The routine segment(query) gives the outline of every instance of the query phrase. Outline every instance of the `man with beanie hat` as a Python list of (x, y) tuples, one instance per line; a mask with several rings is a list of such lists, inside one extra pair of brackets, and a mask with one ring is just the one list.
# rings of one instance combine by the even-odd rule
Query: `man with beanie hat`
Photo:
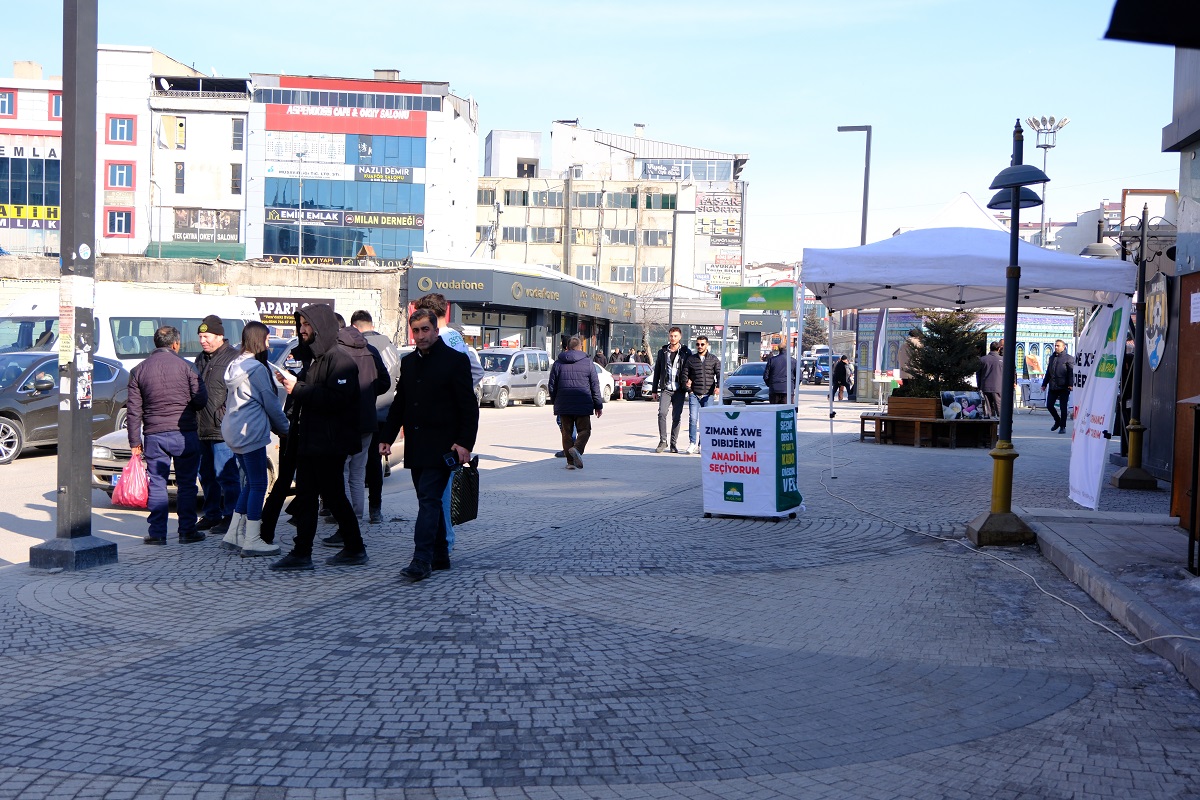
[(199, 475), (204, 497), (203, 516), (196, 529), (220, 536), (227, 533), (240, 490), (240, 481), (235, 457), (224, 441), (221, 428), (221, 422), (225, 412), (226, 395), (225, 370), (239, 352), (227, 342), (222, 319), (216, 315), (207, 315), (198, 327), (198, 336), (202, 352), (195, 358), (195, 368), (206, 388), (208, 397), (207, 405), (197, 412), (198, 432), (200, 443), (200, 460)]

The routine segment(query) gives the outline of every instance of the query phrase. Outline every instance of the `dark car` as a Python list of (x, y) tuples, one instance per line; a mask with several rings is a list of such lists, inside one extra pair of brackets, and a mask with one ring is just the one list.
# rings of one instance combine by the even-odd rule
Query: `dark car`
[(818, 386), (831, 380), (831, 364), (835, 364), (841, 358), (841, 354), (828, 355), (830, 354), (823, 354), (816, 357), (816, 361), (812, 375), (812, 382)]
[[(57, 353), (37, 352), (11, 352), (0, 354), (0, 464), (7, 464), (16, 458), (26, 446), (56, 445), (59, 416), (59, 366)], [(93, 366), (90, 409), (93, 437), (124, 428), (129, 373), (117, 362), (96, 356)]]
[[(641, 399), (652, 400), (652, 379), (653, 371), (650, 365), (638, 362), (615, 362), (609, 364), (608, 369), (613, 376), (617, 389), (614, 389), (612, 399), (616, 399), (618, 389), (622, 391), (624, 399), (630, 400)], [(620, 389), (623, 381), (624, 389)]]
[(763, 377), (767, 362), (746, 362), (727, 377), (723, 385), (721, 396), (723, 404), (729, 405), (736, 401), (747, 403), (769, 403), (769, 391)]

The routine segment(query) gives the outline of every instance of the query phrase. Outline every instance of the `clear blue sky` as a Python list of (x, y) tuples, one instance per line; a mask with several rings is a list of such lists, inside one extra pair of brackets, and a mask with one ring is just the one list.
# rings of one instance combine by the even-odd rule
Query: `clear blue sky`
[[(868, 240), (887, 238), (897, 227), (919, 225), (963, 190), (986, 204), (992, 177), (1009, 162), (1013, 122), (1035, 114), (1071, 118), (1049, 157), (1048, 217), (1061, 221), (1120, 197), (1122, 188), (1177, 188), (1178, 156), (1160, 153), (1162, 127), (1170, 121), (1174, 49), (1104, 40), (1113, 0), (1019, 0), (1002, 4), (959, 0), (742, 0), (738, 2), (614, 0), (602, 3), (542, 0), (409, 2), (369, 0), (335, 3), (300, 0), (213, 0), (187, 5), (135, 0), (100, 0), (100, 42), (150, 46), (206, 72), (236, 77), (264, 71), (366, 78), (374, 68), (399, 68), (406, 78), (449, 82), (454, 93), (479, 101), (482, 138), (491, 129), (548, 130), (551, 120), (578, 117), (583, 126), (625, 133), (642, 121), (650, 138), (751, 155), (743, 177), (749, 181), (747, 253), (749, 261), (799, 260), (802, 248), (854, 246), (859, 240), (864, 136), (836, 133), (837, 125), (874, 125)], [(5, 7), (6, 60), (39, 60), (51, 74), (61, 70), (61, 4), (53, 0)], [(1025, 161), (1040, 165), (1042, 153), (1028, 136)]]

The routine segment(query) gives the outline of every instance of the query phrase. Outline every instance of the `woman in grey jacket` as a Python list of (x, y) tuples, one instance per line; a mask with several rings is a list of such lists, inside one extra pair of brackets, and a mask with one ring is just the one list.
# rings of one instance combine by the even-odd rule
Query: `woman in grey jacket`
[(272, 430), (279, 436), (287, 436), (289, 423), (277, 394), (276, 385), (267, 365), (268, 329), (260, 322), (249, 322), (243, 329), (241, 353), (227, 368), (224, 375), (227, 388), (225, 412), (221, 425), (224, 442), (235, 455), (243, 480), (229, 530), (221, 545), (229, 549), (240, 550), (243, 557), (279, 555), (279, 545), (265, 543), (261, 537), (261, 515), (267, 488), (267, 448)]

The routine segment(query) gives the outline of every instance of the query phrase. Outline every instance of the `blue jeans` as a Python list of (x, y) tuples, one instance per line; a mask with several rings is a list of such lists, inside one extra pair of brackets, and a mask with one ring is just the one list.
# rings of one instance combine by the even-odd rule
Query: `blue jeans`
[(688, 396), (689, 400), (689, 444), (698, 444), (700, 408), (711, 406), (715, 401), (714, 395), (706, 395), (701, 397), (689, 392)]
[(235, 454), (238, 468), (244, 479), (234, 509), (236, 513), (245, 515), (248, 520), (261, 520), (262, 510), (267, 489), (267, 456), (265, 447), (240, 454)]
[(447, 468), (430, 467), (409, 469), (418, 500), (418, 512), (414, 527), (414, 548), (413, 559), (430, 565), (436, 557), (448, 557), (449, 553), (445, 526), (446, 516), (443, 504), (443, 500), (452, 471)]
[(144, 435), (144, 452), (147, 463), (149, 484), (149, 534), (151, 538), (166, 539), (168, 510), (167, 479), (174, 460), (177, 488), (177, 505), (178, 533), (183, 536), (196, 533), (196, 483), (200, 452), (199, 442), (196, 432), (173, 431)]
[(462, 467), (451, 471), (451, 476), (447, 483), (442, 499), (442, 503), (447, 545), (447, 554), (453, 551), (454, 541), (454, 531), (451, 520), (451, 501), (453, 481), (454, 477)]
[(223, 441), (200, 441), (199, 477), (204, 496), (204, 505), (203, 514), (205, 518), (214, 519), (232, 515), (241, 490), (241, 480), (238, 473), (238, 465), (233, 453)]

